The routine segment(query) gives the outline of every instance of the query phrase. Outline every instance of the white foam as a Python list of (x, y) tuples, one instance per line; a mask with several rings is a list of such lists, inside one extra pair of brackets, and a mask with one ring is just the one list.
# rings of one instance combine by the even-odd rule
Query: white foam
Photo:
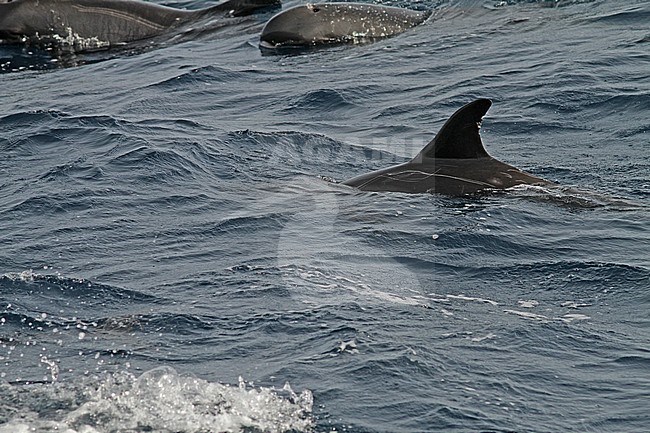
[[(14, 433), (52, 431), (71, 433), (96, 433), (130, 431), (154, 431), (160, 433), (238, 432), (254, 430), (275, 433), (290, 431), (310, 431), (313, 425), (311, 414), (313, 400), (311, 392), (306, 390), (297, 395), (287, 384), (282, 390), (248, 386), (241, 378), (238, 386), (231, 386), (179, 374), (172, 368), (160, 367), (136, 377), (125, 372), (111, 374), (102, 378), (85, 378), (77, 383), (67, 384), (62, 383), (22, 386), (3, 385), (3, 393), (16, 394), (26, 394), (33, 407), (15, 407), (15, 416), (0, 428), (0, 433)], [(58, 411), (50, 411), (47, 407), (59, 407)]]
[(590, 319), (590, 317), (586, 315), (580, 314), (566, 314), (559, 318), (559, 319), (565, 322), (566, 323), (570, 323), (577, 320), (586, 320)]
[(108, 41), (103, 41), (96, 37), (84, 38), (75, 32), (74, 32), (72, 28), (68, 27), (66, 36), (62, 37), (58, 35), (53, 35), (52, 39), (60, 45), (60, 48), (70, 48), (74, 51), (93, 51), (107, 49), (111, 46)]
[(522, 311), (506, 309), (504, 312), (511, 314), (517, 315), (525, 318), (542, 321), (548, 321), (552, 320), (552, 319), (546, 316), (533, 313), (526, 311)]
[(519, 306), (523, 308), (533, 308), (539, 305), (539, 302), (535, 300), (519, 300), (518, 303)]
[(489, 300), (489, 299), (473, 297), (466, 296), (462, 294), (458, 295), (454, 295), (448, 294), (445, 296), (449, 299), (468, 301), (474, 302), (485, 303), (495, 306), (499, 304), (495, 301)]

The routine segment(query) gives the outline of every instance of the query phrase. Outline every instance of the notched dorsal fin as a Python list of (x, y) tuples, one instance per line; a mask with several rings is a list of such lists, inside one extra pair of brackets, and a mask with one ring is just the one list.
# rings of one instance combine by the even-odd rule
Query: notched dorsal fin
[(456, 111), (446, 122), (434, 138), (413, 160), (422, 162), (423, 158), (446, 158), (471, 159), (489, 156), (483, 146), (479, 132), (480, 124), (483, 117), (491, 106), (491, 101), (488, 99), (479, 99), (465, 105)]

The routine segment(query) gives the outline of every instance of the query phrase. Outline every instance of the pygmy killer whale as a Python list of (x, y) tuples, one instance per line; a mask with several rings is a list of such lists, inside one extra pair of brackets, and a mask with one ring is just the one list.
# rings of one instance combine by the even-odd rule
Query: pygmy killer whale
[(369, 4), (351, 3), (324, 3), (297, 6), (278, 13), (267, 22), (260, 35), (260, 49), (274, 49), (290, 47), (307, 47), (325, 44), (352, 43), (393, 36), (422, 23), (432, 14), (428, 11), (418, 11), (407, 9)]
[(342, 183), (366, 191), (389, 191), (411, 193), (437, 193), (456, 196), (475, 193), (487, 190), (503, 189), (522, 184), (549, 185), (553, 183), (524, 172), (514, 167), (492, 158), (485, 150), (479, 132), (480, 125), (483, 117), (491, 106), (491, 101), (487, 99), (478, 99), (463, 106), (450, 117), (432, 141), (424, 147), (422, 151), (409, 162), (355, 177)]
[(89, 51), (113, 47), (162, 35), (170, 31), (203, 18), (220, 17), (235, 17), (249, 15), (259, 9), (281, 4), (281, 0), (229, 0), (208, 8), (197, 10), (182, 10), (138, 0), (0, 0), (0, 43), (13, 43), (26, 42), (46, 45), (62, 41), (75, 42), (69, 39), (80, 39), (88, 43), (76, 44), (82, 47), (76, 51)]

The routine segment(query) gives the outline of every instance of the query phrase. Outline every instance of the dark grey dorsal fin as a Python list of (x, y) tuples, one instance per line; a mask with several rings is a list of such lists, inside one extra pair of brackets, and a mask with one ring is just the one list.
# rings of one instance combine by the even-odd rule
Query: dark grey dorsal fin
[(491, 106), (491, 101), (488, 99), (479, 99), (465, 105), (456, 111), (447, 121), (440, 130), (435, 137), (414, 159), (420, 161), (424, 158), (444, 158), (471, 159), (489, 156), (483, 146), (479, 132), (480, 124), (483, 117)]

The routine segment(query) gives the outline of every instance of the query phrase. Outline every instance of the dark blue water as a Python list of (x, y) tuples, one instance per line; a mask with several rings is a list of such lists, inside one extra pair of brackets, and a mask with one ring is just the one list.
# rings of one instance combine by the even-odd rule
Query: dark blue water
[[(0, 48), (0, 248), (0, 432), (433, 432), (648, 432), (650, 417), (650, 1), (491, 1), (400, 4), (435, 8), (434, 21), (394, 38), (367, 45), (280, 56), (262, 56), (255, 37), (267, 15), (258, 17), (259, 22), (138, 53), (105, 53), (53, 62), (47, 54), (21, 48)], [(495, 102), (483, 122), (482, 137), (489, 152), (497, 158), (562, 185), (551, 189), (530, 188), (475, 198), (357, 192), (335, 182), (415, 156), (458, 107), (480, 96)], [(199, 8), (208, 2), (176, 3)]]

